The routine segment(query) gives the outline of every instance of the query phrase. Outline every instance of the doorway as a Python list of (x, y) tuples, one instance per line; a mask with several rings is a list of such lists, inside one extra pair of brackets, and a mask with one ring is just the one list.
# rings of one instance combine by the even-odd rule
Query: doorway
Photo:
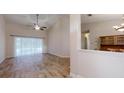
[(81, 45), (82, 49), (90, 49), (90, 38), (89, 40), (90, 36), (90, 32), (88, 31), (84, 31), (86, 32), (82, 32), (81, 35), (81, 43), (82, 41)]

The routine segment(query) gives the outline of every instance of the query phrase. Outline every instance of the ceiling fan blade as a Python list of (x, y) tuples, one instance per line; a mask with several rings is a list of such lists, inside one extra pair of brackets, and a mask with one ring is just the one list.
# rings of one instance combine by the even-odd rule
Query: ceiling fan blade
[(45, 29), (41, 28), (39, 29), (43, 31)]
[(40, 26), (40, 30), (46, 30), (48, 28), (45, 26), (41, 27)]
[(48, 28), (44, 26), (43, 26), (42, 28)]

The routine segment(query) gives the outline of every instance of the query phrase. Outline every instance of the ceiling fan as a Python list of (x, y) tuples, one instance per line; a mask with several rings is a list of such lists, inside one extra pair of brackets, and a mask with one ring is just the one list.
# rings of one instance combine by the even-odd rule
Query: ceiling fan
[[(121, 25), (116, 25), (112, 27), (117, 31), (124, 32), (124, 23), (119, 24)], [(124, 20), (124, 13), (122, 16), (122, 20)]]
[(36, 23), (33, 24), (34, 31), (35, 30), (42, 30), (42, 31), (47, 29), (47, 27), (45, 26), (40, 27), (38, 23), (38, 20), (39, 14), (36, 14)]

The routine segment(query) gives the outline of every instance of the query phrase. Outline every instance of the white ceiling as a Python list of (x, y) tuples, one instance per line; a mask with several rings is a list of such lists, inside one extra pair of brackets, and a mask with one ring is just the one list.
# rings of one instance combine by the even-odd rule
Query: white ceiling
[[(36, 22), (36, 14), (6, 14), (5, 17), (6, 21), (9, 22), (10, 22), (23, 25), (28, 26), (32, 26), (34, 22), (35, 24)], [(45, 26), (49, 28), (50, 27), (54, 24), (61, 15), (57, 14), (39, 14), (39, 25), (41, 26)]]
[(115, 20), (119, 19), (117, 20), (122, 20), (122, 16), (124, 15), (120, 14), (92, 14), (92, 16), (88, 16), (88, 14), (82, 14), (81, 17), (81, 22), (84, 23), (90, 23), (104, 21)]
[[(28, 26), (32, 26), (34, 22), (35, 24), (36, 22), (36, 14), (6, 14), (5, 17), (6, 21), (9, 22), (10, 22), (23, 25)], [(87, 14), (81, 14), (81, 22), (84, 23), (89, 23), (98, 22), (102, 21), (115, 20), (117, 19), (122, 20), (122, 14), (92, 14), (92, 16), (88, 16)], [(39, 17), (39, 25), (41, 26), (45, 26), (49, 28), (50, 27), (56, 23), (58, 19), (58, 18), (62, 16), (62, 14), (40, 14)]]

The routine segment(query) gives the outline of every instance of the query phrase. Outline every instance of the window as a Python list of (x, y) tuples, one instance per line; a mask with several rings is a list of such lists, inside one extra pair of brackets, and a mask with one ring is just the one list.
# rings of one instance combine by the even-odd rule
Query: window
[(35, 54), (42, 53), (43, 49), (43, 40), (39, 38), (33, 38), (19, 37), (15, 37), (15, 56), (31, 55)]

